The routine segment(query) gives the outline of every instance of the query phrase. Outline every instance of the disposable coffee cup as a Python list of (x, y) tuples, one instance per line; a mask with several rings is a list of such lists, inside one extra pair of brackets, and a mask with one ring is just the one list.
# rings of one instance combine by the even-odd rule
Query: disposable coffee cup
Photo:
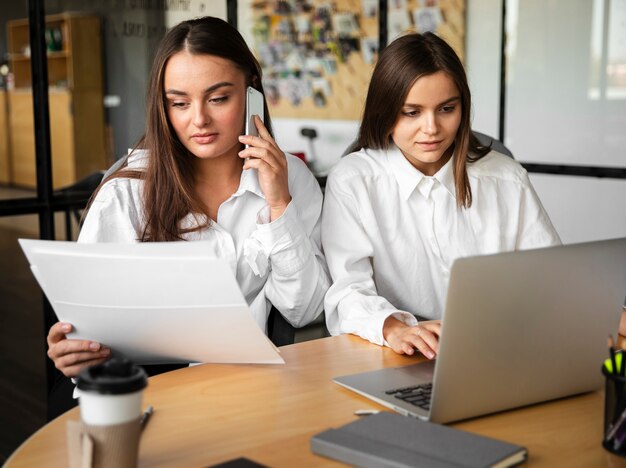
[(95, 468), (122, 467), (133, 467), (137, 465), (139, 442), (141, 431), (142, 401), (143, 391), (147, 384), (147, 376), (144, 370), (125, 359), (114, 358), (104, 363), (84, 369), (78, 376), (77, 383), (81, 421), (81, 442), (70, 452), (80, 450), (81, 463), (85, 463), (84, 454), (90, 451), (85, 445), (91, 446), (91, 466)]
[(81, 419), (86, 425), (112, 425), (124, 423), (141, 417), (143, 389), (147, 386), (147, 377), (144, 370), (125, 359), (114, 358), (100, 365), (89, 367), (79, 374), (77, 382)]

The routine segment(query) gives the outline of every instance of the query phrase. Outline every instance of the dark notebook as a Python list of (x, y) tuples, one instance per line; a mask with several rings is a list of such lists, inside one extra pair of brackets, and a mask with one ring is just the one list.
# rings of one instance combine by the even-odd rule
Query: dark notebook
[(523, 447), (441, 425), (387, 412), (365, 417), (340, 428), (327, 430), (314, 436), (311, 440), (311, 449), (313, 453), (361, 467), (430, 467), (434, 468), (453, 467), (507, 467), (521, 463), (527, 459), (527, 450)]

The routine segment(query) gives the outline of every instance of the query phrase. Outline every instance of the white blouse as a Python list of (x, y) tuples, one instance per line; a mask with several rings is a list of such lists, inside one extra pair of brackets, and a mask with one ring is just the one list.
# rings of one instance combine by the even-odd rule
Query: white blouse
[(510, 158), (493, 151), (478, 161), (467, 166), (473, 201), (469, 209), (457, 208), (452, 159), (433, 176), (426, 176), (412, 166), (395, 145), (390, 150), (361, 150), (345, 157), (331, 170), (326, 187), (322, 226), (322, 244), (333, 282), (324, 300), (327, 325), (331, 334), (352, 333), (379, 345), (384, 343), (382, 332), (384, 320), (391, 315), (411, 326), (416, 325), (418, 320), (441, 319), (451, 266), (455, 258), (556, 245), (561, 243), (522, 166)]
[[(207, 228), (184, 235), (185, 241), (203, 240), (212, 254), (229, 262), (244, 296), (259, 326), (265, 331), (267, 319), (272, 303), (293, 326), (300, 327), (314, 320), (322, 310), (324, 295), (330, 284), (320, 244), (320, 231), (322, 196), (318, 183), (302, 161), (291, 155), (287, 155), (289, 187), (292, 200), (281, 217), (270, 223), (268, 206), (259, 185), (256, 169), (242, 171), (239, 189), (219, 207), (217, 220)], [(144, 226), (144, 213), (142, 201), (142, 180), (127, 178), (117, 178), (109, 181), (101, 188), (89, 210), (77, 242), (116, 242), (127, 243), (138, 242)], [(128, 158), (128, 167), (135, 170), (145, 167), (148, 155), (146, 151), (136, 151)], [(198, 215), (189, 214), (181, 223), (185, 226), (196, 226)]]

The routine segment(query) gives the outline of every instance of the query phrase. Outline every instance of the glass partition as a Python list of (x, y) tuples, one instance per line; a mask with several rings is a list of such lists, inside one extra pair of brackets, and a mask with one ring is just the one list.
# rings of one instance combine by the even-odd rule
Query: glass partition
[[(82, 0), (22, 0), (3, 3), (0, 12), (0, 342), (0, 464), (29, 436), (46, 421), (46, 390), (50, 383), (46, 373), (46, 340), (49, 314), (44, 313), (43, 297), (17, 241), (21, 238), (39, 238), (41, 222), (52, 213), (55, 229), (49, 234), (57, 239), (76, 239), (80, 210), (99, 181), (98, 175), (137, 142), (144, 129), (144, 101), (149, 70), (156, 46), (168, 28), (182, 20), (203, 15), (213, 15), (226, 19), (226, 1)], [(29, 22), (29, 7), (44, 9), (43, 33), (45, 41), (53, 198), (37, 192), (36, 129), (37, 115), (33, 107), (33, 73), (30, 65), (37, 59), (30, 41)]]
[(626, 43), (626, 3), (622, 1), (594, 0), (563, 0), (548, 2), (537, 0), (507, 0), (507, 64), (505, 132), (506, 143), (522, 161), (531, 163), (626, 168), (626, 159), (623, 148), (626, 144)]

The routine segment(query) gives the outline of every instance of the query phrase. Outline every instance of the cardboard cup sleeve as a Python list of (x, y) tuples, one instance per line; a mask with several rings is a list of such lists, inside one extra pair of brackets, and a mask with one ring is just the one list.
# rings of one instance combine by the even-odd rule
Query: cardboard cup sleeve
[(139, 443), (141, 432), (140, 417), (120, 424), (98, 426), (92, 425), (87, 425), (80, 421), (68, 421), (67, 426), (68, 454), (70, 468), (128, 468), (137, 466)]

